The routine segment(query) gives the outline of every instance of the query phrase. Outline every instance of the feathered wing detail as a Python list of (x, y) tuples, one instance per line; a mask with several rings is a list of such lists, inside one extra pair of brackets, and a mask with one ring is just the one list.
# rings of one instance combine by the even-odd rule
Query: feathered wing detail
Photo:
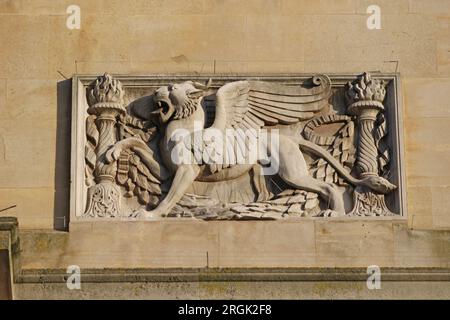
[(110, 152), (109, 156), (118, 161), (118, 166), (116, 180), (118, 184), (123, 186), (127, 192), (124, 196), (129, 197), (136, 196), (141, 204), (145, 204), (156, 205), (161, 195), (161, 184), (167, 177), (167, 173), (164, 167), (155, 159), (156, 155), (149, 146), (157, 133), (155, 128), (148, 123), (127, 115), (119, 121), (121, 139)]
[[(223, 164), (210, 164), (211, 173), (230, 166), (234, 163), (241, 163), (248, 154), (249, 139), (258, 138), (260, 129), (267, 126), (272, 126), (280, 124), (293, 124), (312, 118), (328, 104), (328, 99), (331, 94), (331, 81), (326, 75), (318, 75), (306, 81), (301, 85), (290, 85), (259, 81), (238, 81), (227, 83), (217, 91), (216, 98), (215, 120), (211, 127), (205, 130), (206, 135), (209, 130), (216, 129), (223, 133), (233, 132), (233, 146), (227, 138), (223, 152)], [(206, 141), (204, 148), (209, 148)]]
[(310, 119), (327, 105), (327, 100), (331, 93), (331, 83), (328, 77), (324, 75), (320, 75), (312, 78), (309, 84), (295, 86), (261, 81), (237, 81), (226, 84), (219, 89), (216, 95), (217, 99), (215, 120), (212, 126), (221, 130), (239, 127), (259, 129), (264, 126), (269, 126), (279, 124), (293, 124), (303, 120)]
[(122, 151), (118, 160), (118, 165), (117, 180), (118, 184), (124, 186), (127, 191), (126, 195), (127, 197), (136, 196), (141, 204), (150, 204), (148, 203), (156, 204), (161, 194), (161, 189), (160, 185), (161, 183), (149, 170), (142, 162), (139, 156), (130, 150)]
[[(353, 143), (354, 135), (354, 124), (350, 117), (343, 115), (335, 115), (324, 115), (308, 122), (303, 131), (303, 136), (308, 140), (323, 148), (341, 163), (350, 172), (355, 160), (354, 156), (355, 152), (355, 148)], [(323, 158), (318, 158), (311, 163), (309, 169), (312, 176), (317, 179), (327, 182), (343, 185), (346, 183), (345, 182), (331, 164)], [(334, 135), (330, 135), (324, 136), (316, 133), (315, 129), (327, 124), (339, 124), (337, 123), (343, 124)]]

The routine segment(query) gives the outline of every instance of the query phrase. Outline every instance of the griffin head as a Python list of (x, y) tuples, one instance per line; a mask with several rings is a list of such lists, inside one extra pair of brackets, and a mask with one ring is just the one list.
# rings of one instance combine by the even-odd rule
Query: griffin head
[(387, 180), (384, 178), (374, 175), (370, 175), (368, 176), (363, 178), (362, 181), (364, 185), (377, 192), (384, 194), (386, 194), (396, 189), (398, 187)]
[(172, 119), (181, 119), (189, 116), (196, 110), (201, 98), (205, 95), (207, 90), (211, 84), (211, 78), (205, 85), (197, 82), (189, 81), (184, 82), (161, 87), (156, 90), (153, 96), (153, 101), (158, 107), (158, 109), (151, 113), (160, 116), (161, 122), (165, 123)]

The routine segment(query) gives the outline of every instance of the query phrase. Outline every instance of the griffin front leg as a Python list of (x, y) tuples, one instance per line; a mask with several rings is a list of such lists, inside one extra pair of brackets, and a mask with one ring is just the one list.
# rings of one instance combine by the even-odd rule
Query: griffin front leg
[(259, 164), (257, 164), (252, 167), (251, 175), (252, 173), (252, 182), (255, 189), (257, 193), (257, 200), (258, 202), (267, 200), (270, 198), (270, 194), (267, 188), (265, 177), (262, 173), (262, 172), (261, 168)]
[(168, 193), (165, 198), (161, 201), (155, 209), (141, 213), (139, 217), (143, 219), (152, 219), (161, 217), (166, 216), (182, 197), (186, 191), (192, 184), (197, 177), (199, 173), (200, 169), (197, 165), (189, 165), (181, 165), (177, 170), (170, 189)]

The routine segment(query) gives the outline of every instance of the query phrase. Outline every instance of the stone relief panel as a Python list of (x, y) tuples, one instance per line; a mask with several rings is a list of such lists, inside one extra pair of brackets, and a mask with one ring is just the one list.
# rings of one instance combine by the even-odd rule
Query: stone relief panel
[(401, 109), (398, 94), (398, 76), (363, 73), (359, 75), (263, 76), (212, 77), (202, 76), (113, 76), (106, 74), (97, 77), (75, 76), (73, 83), (71, 221), (112, 220), (151, 220), (181, 218), (212, 220), (292, 219), (307, 217), (401, 217), (406, 215), (401, 155), (402, 147)]

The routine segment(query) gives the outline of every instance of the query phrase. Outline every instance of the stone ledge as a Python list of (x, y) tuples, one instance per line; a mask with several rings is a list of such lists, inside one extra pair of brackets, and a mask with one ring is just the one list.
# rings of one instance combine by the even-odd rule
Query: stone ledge
[(357, 220), (347, 221), (337, 221), (329, 219), (323, 221), (269, 222), (241, 222), (218, 221), (214, 222), (182, 221), (119, 223), (99, 223), (75, 224), (70, 232), (60, 232), (49, 230), (20, 230), (23, 270), (64, 270), (70, 265), (78, 265), (83, 270), (130, 270), (206, 270), (228, 270), (232, 268), (239, 270), (267, 269), (274, 270), (298, 270), (303, 267), (313, 271), (322, 268), (364, 268), (373, 264), (385, 268), (437, 268), (450, 268), (450, 231), (409, 230), (406, 222)]
[[(185, 268), (174, 268), (170, 269), (81, 269), (81, 275), (83, 283), (109, 283), (126, 282), (130, 283), (145, 282), (220, 282), (224, 281), (235, 282), (243, 281), (248, 282), (257, 282), (261, 281), (268, 282), (278, 281), (282, 282), (287, 281), (301, 282), (316, 281), (366, 281), (368, 276), (365, 268), (223, 268)], [(381, 268), (381, 277), (383, 281), (399, 282), (440, 281), (450, 282), (450, 268)], [(65, 283), (68, 277), (65, 269), (28, 269), (21, 272), (16, 283)]]
[(21, 268), (20, 257), (21, 250), (20, 245), (18, 226), (18, 221), (16, 217), (0, 217), (0, 235), (3, 233), (7, 233), (7, 241), (0, 241), (0, 249), (7, 249), (10, 253), (10, 257), (12, 268), (13, 276), (15, 280), (17, 280)]
[[(22, 268), (15, 268), (14, 297), (20, 299), (204, 299), (386, 299), (441, 299), (450, 296), (450, 268), (446, 262), (413, 267), (414, 263), (405, 262), (403, 266), (381, 266), (382, 290), (368, 290), (366, 283), (368, 276), (365, 265), (334, 267), (321, 266), (303, 267), (197, 267), (186, 268), (170, 267), (143, 267), (125, 268), (113, 266), (109, 268), (81, 266), (82, 290), (68, 290), (66, 284), (68, 276), (64, 263), (49, 264), (48, 259), (53, 258), (61, 259), (64, 254), (75, 254), (70, 250), (89, 248), (89, 243), (103, 239), (95, 237), (91, 239), (92, 233), (121, 234), (109, 224), (87, 228), (80, 226), (80, 232), (58, 232), (50, 230), (34, 230), (21, 231), (24, 253), (19, 250), (16, 220), (3, 219), (2, 228), (14, 234), (16, 256), (28, 261)], [(401, 251), (408, 256), (420, 249), (425, 251), (424, 259), (431, 259), (436, 256), (445, 259), (448, 255), (446, 250), (449, 232), (435, 231), (414, 231), (407, 228), (406, 221), (401, 222), (335, 221), (311, 221), (300, 223), (288, 223), (283, 225), (309, 226), (317, 224), (312, 230), (321, 225), (327, 229), (317, 228), (316, 232), (323, 231), (323, 236), (336, 237), (348, 234), (348, 225), (360, 224), (370, 226), (366, 231), (360, 230), (348, 239), (344, 239), (343, 245), (362, 240), (371, 241), (387, 232), (400, 235), (388, 238), (394, 240), (400, 236), (399, 241), (410, 243)], [(149, 227), (155, 224), (148, 224), (141, 230), (142, 224), (125, 224), (124, 229), (127, 240), (149, 234)], [(185, 226), (211, 226), (213, 232), (218, 227), (222, 227), (223, 223), (183, 223), (179, 224)], [(88, 252), (85, 259), (103, 259), (93, 252)], [(432, 247), (421, 241), (430, 237), (437, 241)], [(48, 262), (33, 267), (31, 262), (43, 260)], [(273, 224), (257, 223), (249, 223), (252, 227), (256, 225), (273, 226)], [(65, 262), (77, 263), (82, 260), (71, 258)], [(86, 247), (80, 246), (80, 240), (86, 241)], [(125, 250), (129, 260), (131, 251)], [(76, 246), (70, 246), (69, 242), (76, 243)], [(141, 250), (133, 253), (141, 255)], [(112, 257), (117, 258), (115, 250)], [(203, 229), (199, 233), (206, 235)], [(156, 238), (162, 235), (160, 230)], [(329, 246), (329, 241), (324, 244)]]

